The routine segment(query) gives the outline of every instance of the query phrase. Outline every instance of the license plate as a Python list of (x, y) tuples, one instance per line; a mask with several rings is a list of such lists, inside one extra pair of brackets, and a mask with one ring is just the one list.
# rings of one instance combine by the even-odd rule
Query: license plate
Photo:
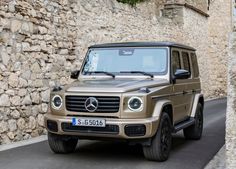
[(82, 126), (97, 127), (104, 127), (106, 126), (106, 122), (105, 119), (91, 118), (85, 118), (80, 117), (76, 118), (72, 118), (72, 125), (75, 126)]

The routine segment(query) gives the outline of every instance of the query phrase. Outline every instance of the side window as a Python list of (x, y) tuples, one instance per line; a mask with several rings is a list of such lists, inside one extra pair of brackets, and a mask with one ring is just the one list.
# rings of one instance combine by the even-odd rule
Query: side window
[(175, 73), (177, 69), (181, 69), (180, 55), (178, 51), (173, 51), (172, 54), (172, 65), (173, 75)]
[(199, 70), (198, 65), (197, 58), (195, 53), (191, 53), (191, 58), (193, 70), (194, 77), (199, 77)]
[(184, 69), (189, 71), (191, 74), (191, 70), (189, 58), (189, 54), (186, 52), (182, 52), (183, 66)]

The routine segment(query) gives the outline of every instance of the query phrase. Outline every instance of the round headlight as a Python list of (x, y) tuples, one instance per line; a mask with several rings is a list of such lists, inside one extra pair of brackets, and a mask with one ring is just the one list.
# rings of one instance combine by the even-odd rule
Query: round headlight
[(128, 101), (128, 108), (133, 111), (141, 111), (143, 108), (143, 102), (141, 98), (137, 97), (131, 97)]
[(52, 102), (52, 107), (55, 109), (60, 109), (62, 105), (62, 100), (61, 96), (57, 95), (55, 95), (52, 99), (51, 104)]

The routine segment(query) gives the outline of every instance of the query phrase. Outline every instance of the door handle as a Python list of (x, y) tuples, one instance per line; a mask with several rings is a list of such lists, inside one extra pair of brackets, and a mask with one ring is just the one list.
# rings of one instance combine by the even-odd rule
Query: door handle
[(187, 94), (188, 92), (187, 91), (183, 91), (183, 95)]

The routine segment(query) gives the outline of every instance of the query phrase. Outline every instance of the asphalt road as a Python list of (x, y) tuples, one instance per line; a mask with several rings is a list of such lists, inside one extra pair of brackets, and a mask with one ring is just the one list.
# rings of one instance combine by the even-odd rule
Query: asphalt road
[(12, 149), (0, 152), (0, 169), (76, 169), (143, 169), (201, 169), (206, 165), (224, 144), (225, 128), (226, 99), (220, 99), (206, 102), (204, 113), (204, 121), (205, 119), (203, 138), (199, 141), (186, 141), (183, 136), (182, 132), (179, 133), (173, 136), (173, 142), (172, 151), (169, 160), (162, 163), (146, 161), (143, 156), (141, 147), (137, 146), (129, 146), (124, 143), (117, 143), (93, 141), (81, 141), (79, 145), (80, 148), (73, 154), (65, 155), (56, 155), (51, 152), (46, 141), (22, 147)]

